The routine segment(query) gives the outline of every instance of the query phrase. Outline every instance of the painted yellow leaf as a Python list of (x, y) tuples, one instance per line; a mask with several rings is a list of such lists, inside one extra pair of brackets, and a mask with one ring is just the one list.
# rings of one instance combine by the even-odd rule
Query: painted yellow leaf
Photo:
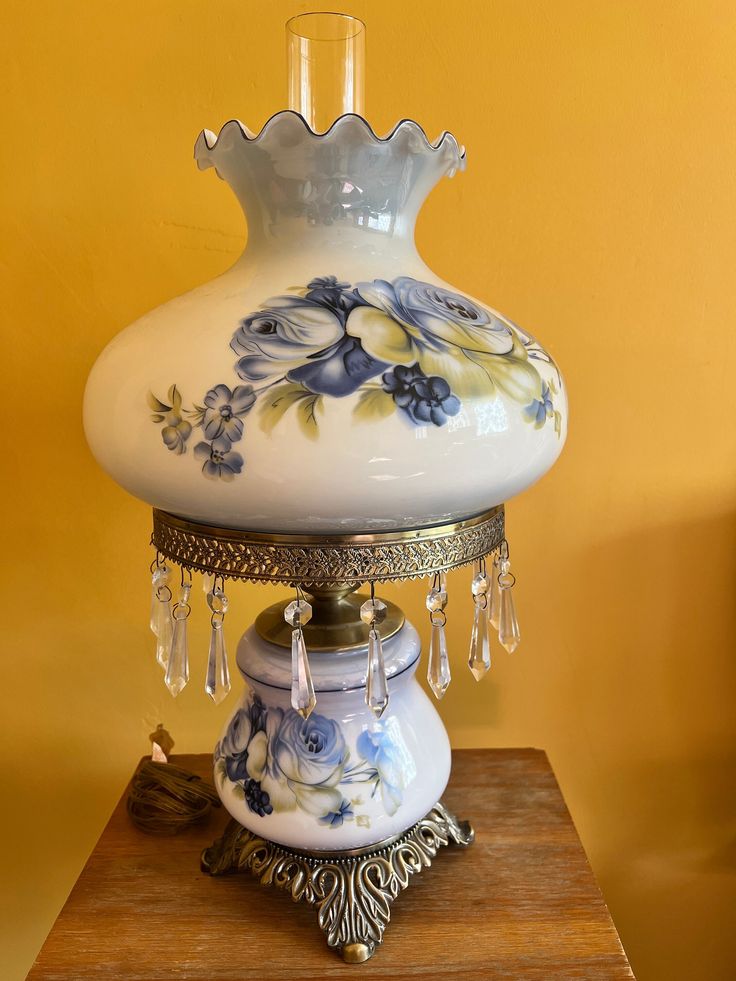
[(394, 401), (390, 394), (379, 388), (374, 388), (362, 393), (353, 411), (353, 418), (359, 422), (368, 422), (387, 417), (394, 411)]
[(422, 352), (418, 363), (427, 376), (440, 376), (447, 381), (453, 393), (462, 400), (467, 398), (490, 397), (494, 392), (493, 378), (486, 369), (471, 359), (471, 355), (458, 349), (443, 352), (427, 351)]
[(318, 433), (318, 422), (316, 416), (318, 410), (321, 410), (322, 404), (322, 395), (312, 395), (310, 392), (309, 396), (304, 398), (299, 402), (297, 410), (300, 427), (304, 435), (312, 441), (316, 440)]
[(286, 412), (293, 406), (306, 399), (313, 397), (312, 393), (301, 386), (293, 383), (285, 383), (274, 388), (262, 397), (260, 412), (260, 425), (263, 432), (270, 433)]
[(166, 413), (172, 407), (160, 401), (150, 390), (147, 397), (148, 406), (156, 413)]
[(529, 360), (521, 344), (515, 344), (513, 352), (506, 355), (479, 354), (474, 352), (466, 352), (469, 359), (484, 370), (495, 385), (506, 395), (523, 405), (540, 398), (542, 389), (542, 378), (534, 365)]
[(174, 384), (169, 388), (168, 397), (175, 412), (179, 412), (182, 404), (182, 399), (176, 385)]

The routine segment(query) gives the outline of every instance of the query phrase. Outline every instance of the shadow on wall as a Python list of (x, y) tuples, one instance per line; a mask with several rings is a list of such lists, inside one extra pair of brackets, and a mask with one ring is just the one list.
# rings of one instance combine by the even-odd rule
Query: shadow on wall
[(736, 515), (730, 514), (640, 531), (637, 535), (592, 546), (575, 578), (587, 585), (595, 617), (579, 618), (567, 606), (569, 647), (578, 653), (575, 673), (566, 676), (567, 690), (555, 689), (554, 696), (561, 704), (576, 705), (587, 762), (578, 770), (573, 755), (551, 754), (634, 970), (643, 977), (698, 978), (731, 978), (736, 967), (736, 941), (731, 928), (736, 893)]

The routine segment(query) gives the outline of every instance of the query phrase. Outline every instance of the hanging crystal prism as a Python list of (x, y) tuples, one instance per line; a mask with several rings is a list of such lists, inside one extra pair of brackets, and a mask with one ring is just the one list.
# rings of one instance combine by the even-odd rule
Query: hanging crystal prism
[(469, 652), (468, 665), (477, 682), (484, 676), (491, 667), (489, 639), (484, 606), (476, 604)]
[(175, 606), (172, 614), (174, 622), (170, 653), (166, 669), (165, 683), (174, 698), (183, 690), (189, 680), (187, 621), (191, 609), (188, 603), (191, 589), (191, 580), (182, 583), (179, 600)]
[(170, 588), (166, 585), (158, 587), (158, 593), (156, 617), (156, 658), (159, 665), (165, 670), (169, 660), (173, 636), (173, 623), (171, 603), (172, 594)]
[(429, 653), (427, 678), (430, 686), (435, 696), (438, 700), (443, 697), (451, 681), (451, 674), (445, 632), (444, 623), (432, 621), (432, 626)]
[(376, 717), (380, 718), (388, 705), (389, 700), (388, 687), (384, 662), (381, 637), (374, 627), (369, 632), (369, 645), (368, 666), (366, 686), (366, 702)]
[(212, 612), (211, 619), (211, 629), (205, 691), (212, 699), (215, 704), (220, 704), (228, 694), (231, 688), (224, 632), (224, 617), (229, 605), (228, 600), (222, 588), (218, 588), (216, 579), (212, 579), (212, 587), (207, 595), (207, 603)]
[(489, 626), (487, 619), (488, 591), (491, 584), (485, 570), (485, 562), (481, 559), (475, 563), (474, 574), (471, 586), (474, 605), (474, 617), (469, 651), (468, 664), (471, 672), (478, 682), (491, 667), (490, 657)]
[(443, 697), (451, 681), (451, 674), (445, 633), (446, 615), (444, 611), (448, 600), (444, 574), (434, 577), (433, 584), (427, 595), (426, 606), (429, 611), (429, 618), (432, 626), (429, 650), (427, 676), (428, 683), (435, 696), (439, 700)]
[(292, 706), (304, 719), (308, 718), (316, 705), (316, 698), (307, 656), (302, 628), (297, 628), (292, 633), (292, 678), (291, 701)]
[[(483, 596), (487, 598), (487, 595), (491, 585), (491, 581), (486, 572), (485, 563), (482, 559), (474, 562), (474, 575), (471, 585), (471, 589), (473, 597)], [(483, 603), (484, 610), (487, 604)]]
[(514, 653), (520, 642), (520, 632), (515, 610), (512, 589), (516, 579), (510, 571), (510, 561), (506, 558), (502, 558), (500, 565), (499, 585), (500, 591), (499, 638), (500, 644), (510, 653)]
[(284, 612), (284, 619), (293, 627), (291, 644), (292, 666), (291, 705), (304, 719), (308, 718), (316, 705), (316, 698), (302, 628), (312, 617), (312, 606), (304, 600), (299, 598), (287, 606)]
[(446, 587), (440, 576), (434, 576), (433, 584), (428, 592), (425, 604), (430, 613), (444, 611), (447, 605), (448, 597)]
[(173, 625), (171, 603), (172, 593), (168, 584), (170, 577), (170, 568), (164, 563), (158, 563), (158, 555), (152, 566), (152, 586), (150, 628), (156, 637), (156, 660), (164, 670), (168, 662), (172, 639)]
[(371, 598), (363, 603), (360, 609), (361, 620), (369, 626), (368, 649), (368, 660), (366, 676), (366, 690), (365, 701), (377, 718), (381, 717), (389, 702), (388, 684), (385, 667), (381, 638), (377, 628), (380, 623), (385, 619), (387, 610), (386, 604), (375, 598), (373, 584), (371, 584)]
[(202, 573), (202, 590), (207, 595), (213, 591), (215, 585), (216, 577), (213, 573)]
[(155, 560), (152, 566), (152, 582), (151, 601), (150, 628), (153, 633), (157, 634), (158, 626), (159, 604), (159, 589), (164, 586), (168, 585), (170, 570), (165, 564), (159, 564)]
[(498, 629), (500, 608), (500, 588), (498, 582), (498, 577), (500, 572), (498, 555), (494, 555), (491, 572), (491, 584), (488, 595), (489, 599), (487, 609), (489, 622), (496, 630)]

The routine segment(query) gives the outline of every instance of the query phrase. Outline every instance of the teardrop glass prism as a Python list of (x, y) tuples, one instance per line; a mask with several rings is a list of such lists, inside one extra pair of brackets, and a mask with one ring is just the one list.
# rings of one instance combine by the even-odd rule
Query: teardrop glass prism
[(498, 582), (499, 569), (496, 561), (494, 560), (491, 573), (491, 585), (488, 594), (488, 604), (487, 611), (489, 623), (497, 630), (499, 625), (500, 603), (500, 588)]
[(154, 582), (152, 587), (149, 625), (152, 632), (157, 636), (158, 628), (158, 612), (159, 602), (157, 594), (157, 588)]
[(166, 670), (165, 683), (174, 698), (178, 695), (188, 683), (189, 677), (187, 623), (186, 618), (177, 618), (174, 622), (170, 653)]
[(512, 591), (511, 587), (505, 587), (500, 590), (499, 640), (501, 644), (509, 653), (513, 653), (520, 643), (520, 632), (516, 615)]
[(485, 610), (481, 605), (476, 604), (469, 652), (468, 665), (475, 679), (479, 681), (490, 668), (490, 651), (487, 625), (485, 621)]
[(432, 624), (432, 628), (429, 651), (427, 679), (431, 689), (438, 700), (443, 697), (451, 681), (451, 674), (444, 625), (440, 624)]
[(369, 643), (366, 694), (366, 702), (378, 719), (381, 717), (389, 702), (388, 688), (381, 639), (376, 629), (371, 629), (369, 633)]
[(158, 610), (160, 602), (159, 595), (159, 588), (167, 586), (170, 573), (167, 565), (157, 565), (153, 568), (151, 583), (152, 587), (151, 596), (150, 628), (153, 633), (157, 635), (158, 623)]
[(291, 646), (292, 658), (292, 672), (291, 705), (304, 719), (308, 718), (316, 704), (316, 699), (302, 629), (298, 628), (292, 631), (292, 642)]
[(166, 669), (169, 659), (172, 642), (173, 629), (172, 609), (170, 599), (162, 601), (157, 600), (155, 627), (154, 632), (157, 638), (156, 649), (156, 659), (161, 668)]
[(220, 704), (228, 694), (231, 688), (224, 633), (224, 629), (221, 623), (214, 623), (211, 630), (205, 690), (215, 704)]

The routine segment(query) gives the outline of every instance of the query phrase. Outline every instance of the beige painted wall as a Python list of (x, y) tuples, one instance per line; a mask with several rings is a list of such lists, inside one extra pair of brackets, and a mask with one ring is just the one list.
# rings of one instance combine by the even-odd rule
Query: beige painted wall
[[(490, 679), (477, 686), (463, 666), (471, 613), (462, 573), (452, 575), (451, 639), (456, 678), (441, 708), (455, 745), (536, 745), (547, 749), (640, 981), (734, 978), (734, 696), (736, 685), (734, 594), (736, 457), (734, 410), (736, 8), (729, 2), (591, 1), (442, 3), (437, 0), (353, 2), (347, 6), (369, 26), (368, 115), (380, 133), (404, 115), (419, 119), (432, 135), (448, 127), (468, 146), (469, 171), (437, 189), (420, 220), (419, 241), (427, 260), (444, 277), (495, 305), (542, 338), (565, 370), (573, 412), (568, 445), (556, 470), (507, 509), (524, 641), (516, 656), (499, 656)], [(306, 4), (178, 0), (5, 2), (0, 44), (3, 85), (0, 284), (2, 291), (3, 506), (2, 775), (2, 975), (13, 981), (28, 968), (154, 727), (163, 720), (183, 750), (208, 751), (229, 706), (214, 711), (200, 689), (205, 644), (204, 617), (195, 617), (194, 683), (173, 703), (155, 669), (147, 626), (149, 513), (100, 473), (84, 446), (79, 405), (89, 366), (110, 337), (145, 310), (225, 270), (244, 245), (244, 224), (227, 188), (191, 162), (195, 134), (237, 115), (256, 128), (284, 102), (283, 20)], [(245, 586), (233, 597), (230, 642), (276, 591)], [(427, 634), (421, 583), (387, 589)]]

